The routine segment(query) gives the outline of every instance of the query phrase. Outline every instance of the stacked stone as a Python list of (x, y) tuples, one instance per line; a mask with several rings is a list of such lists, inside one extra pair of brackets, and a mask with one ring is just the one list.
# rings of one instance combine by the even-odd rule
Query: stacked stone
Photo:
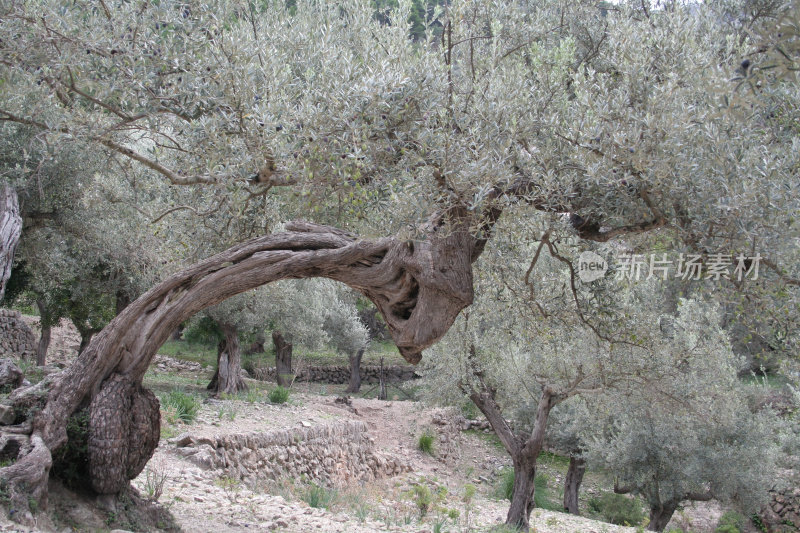
[[(309, 366), (298, 371), (296, 380), (303, 382), (329, 383), (338, 384), (348, 383), (350, 378), (350, 369), (346, 366)], [(386, 381), (392, 383), (408, 381), (421, 377), (415, 371), (414, 367), (408, 366), (393, 365), (383, 367), (383, 374)], [(372, 384), (380, 382), (380, 366), (361, 366), (361, 373), (362, 383)], [(275, 381), (275, 367), (270, 368), (255, 368), (253, 378), (265, 381)]]
[(35, 357), (36, 351), (36, 337), (24, 321), (21, 315), (18, 311), (7, 309), (0, 309), (0, 356), (6, 356), (26, 358), (31, 358)]
[(770, 530), (779, 533), (800, 531), (800, 488), (787, 488), (779, 491), (770, 491), (771, 500), (764, 514), (764, 521)]
[(206, 470), (220, 470), (225, 475), (251, 483), (266, 479), (278, 479), (284, 477), (296, 479), (302, 477), (308, 480), (331, 485), (342, 485), (354, 480), (368, 481), (409, 471), (411, 467), (397, 458), (373, 449), (374, 441), (367, 434), (367, 425), (360, 421), (343, 421), (333, 424), (278, 430), (261, 433), (220, 435), (211, 437), (197, 437), (185, 434), (176, 439), (176, 452)]

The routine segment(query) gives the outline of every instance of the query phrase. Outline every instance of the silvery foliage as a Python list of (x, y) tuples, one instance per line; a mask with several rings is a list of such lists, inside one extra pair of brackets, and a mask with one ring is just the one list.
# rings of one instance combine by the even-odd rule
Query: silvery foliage
[(54, 291), (69, 283), (72, 298), (78, 301), (95, 298), (104, 293), (112, 298), (116, 292), (126, 293), (130, 299), (146, 289), (158, 276), (161, 264), (156, 255), (157, 244), (145, 219), (135, 208), (136, 190), (130, 184), (137, 178), (120, 171), (111, 178), (99, 154), (84, 143), (50, 145), (28, 128), (18, 128), (5, 124), (0, 129), (2, 139), (0, 157), (0, 173), (17, 188), (25, 216), (29, 218), (16, 258), (18, 264), (25, 262), (31, 288), (46, 301)]
[(358, 318), (357, 310), (350, 297), (341, 285), (326, 279), (309, 279), (277, 282), (230, 298), (203, 312), (217, 321), (235, 325), (240, 333), (257, 333), (266, 330), (280, 330), (288, 342), (310, 349), (316, 349), (328, 344), (345, 353), (353, 353), (368, 343), (368, 333)]
[[(7, 4), (3, 13), (3, 43), (4, 113), (13, 120), (35, 121), (57, 142), (88, 138), (118, 152), (126, 147), (136, 150), (135, 158), (174, 183), (213, 183), (224, 196), (274, 157), (282, 180), (294, 182), (299, 196), (324, 217), (348, 223), (351, 212), (381, 220), (381, 227), (391, 232), (425, 219), (436, 206), (456, 200), (476, 211), (495, 200), (506, 206), (514, 199), (489, 194), (525, 176), (533, 177), (543, 209), (569, 205), (612, 226), (635, 223), (675, 208), (689, 215), (683, 230), (706, 241), (729, 241), (729, 232), (704, 233), (709, 221), (735, 231), (736, 247), (756, 236), (779, 240), (776, 224), (792, 233), (783, 216), (797, 204), (797, 141), (766, 116), (776, 101), (796, 102), (798, 86), (790, 81), (771, 83), (761, 95), (742, 94), (739, 105), (730, 105), (731, 78), (741, 59), (759, 45), (739, 26), (726, 24), (715, 3), (678, 4), (643, 15), (639, 2), (601, 9), (593, 2), (520, 2), (464, 0), (452, 3), (435, 18), (449, 25), (449, 41), (416, 43), (407, 38), (410, 2), (401, 2), (389, 25), (380, 26), (368, 1), (349, 0), (335, 4), (299, 1), (294, 15), (279, 2), (244, 4), (227, 0), (204, 2), (114, 3), (92, 6), (58, 0), (42, 0)], [(783, 249), (763, 241), (780, 265), (794, 265)], [(433, 177), (438, 168), (446, 176), (444, 189)], [(653, 209), (635, 191), (645, 190)], [(728, 1), (724, 9), (743, 9)]]
[(346, 294), (342, 294), (329, 304), (328, 311), (324, 320), (323, 327), (329, 338), (328, 343), (338, 351), (348, 355), (357, 353), (360, 349), (366, 349), (370, 342), (369, 331), (359, 317), (358, 310), (355, 304), (353, 294), (348, 299)]
[(743, 362), (732, 351), (726, 334), (720, 326), (718, 308), (696, 300), (681, 300), (673, 323), (674, 335), (653, 338), (643, 355), (649, 357), (647, 373), (636, 375), (590, 400), (594, 421), (582, 431), (589, 461), (610, 471), (620, 486), (640, 495), (655, 509), (665, 502), (689, 500), (692, 494), (702, 495), (710, 492), (716, 499), (733, 502), (746, 511), (756, 511), (767, 496), (767, 490), (776, 482), (776, 466), (780, 457), (780, 446), (786, 426), (768, 409), (753, 414), (749, 409), (746, 391), (737, 376)]

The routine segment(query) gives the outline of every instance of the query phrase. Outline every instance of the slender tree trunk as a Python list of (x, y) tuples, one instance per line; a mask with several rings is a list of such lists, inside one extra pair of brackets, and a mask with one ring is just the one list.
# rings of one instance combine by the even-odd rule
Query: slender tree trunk
[(213, 377), (206, 389), (213, 391), (217, 396), (223, 393), (232, 394), (247, 390), (247, 386), (241, 376), (241, 352), (238, 337), (238, 331), (236, 326), (226, 323), (219, 323), (225, 337), (218, 345), (218, 353), (217, 368)]
[(580, 486), (586, 470), (586, 463), (585, 459), (579, 456), (571, 455), (569, 466), (566, 476), (564, 486), (564, 498), (563, 502), (565, 511), (575, 515), (579, 515), (579, 494)]
[(287, 342), (279, 330), (272, 331), (272, 337), (275, 349), (276, 371), (277, 385), (284, 387), (289, 387), (292, 383), (292, 355), (293, 345)]
[(21, 234), (22, 226), (17, 193), (10, 185), (3, 183), (0, 187), (0, 302), (3, 298), (6, 285), (11, 273), (15, 251)]
[(81, 336), (81, 340), (78, 351), (78, 355), (82, 353), (90, 343), (95, 334), (99, 332), (98, 330), (90, 328), (85, 328), (81, 327), (76, 329), (78, 329)]
[[(562, 399), (548, 386), (544, 386), (537, 406), (537, 412), (532, 433), (526, 438), (515, 434), (503, 416), (502, 411), (495, 398), (495, 390), (484, 383), (481, 374), (476, 374), (483, 388), (479, 391), (473, 390), (470, 394), (470, 398), (486, 417), (495, 433), (512, 459), (515, 475), (512, 497), (505, 525), (525, 531), (529, 530), (529, 519), (534, 505), (535, 475), (538, 458), (544, 444), (547, 421), (552, 407)], [(471, 350), (474, 357), (474, 345)]]
[[(379, 309), (402, 356), (415, 365), (424, 351), (446, 333), (462, 309), (471, 304), (473, 296), (471, 265), (484, 250), (485, 241), (471, 236), (468, 223), (458, 224), (456, 211), (448, 210), (449, 221), (435, 221), (426, 227), (428, 239), (410, 243), (390, 237), (375, 240), (359, 239), (335, 228), (302, 222), (287, 223), (287, 230), (241, 243), (170, 276), (131, 303), (98, 334), (69, 367), (52, 378), (14, 391), (2, 403), (29, 414), (26, 420), (14, 426), (0, 426), (0, 438), (13, 439), (24, 445), (14, 465), (0, 467), (0, 479), (4, 479), (18, 519), (30, 522), (27, 511), (34, 502), (44, 509), (53, 451), (67, 443), (67, 423), (72, 415), (87, 405), (90, 412), (87, 453), (91, 475), (87, 481), (98, 494), (116, 494), (126, 486), (157, 446), (158, 401), (141, 386), (143, 377), (157, 351), (179, 325), (197, 313), (232, 296), (277, 280), (324, 277), (345, 283), (368, 297)], [(110, 423), (117, 438), (106, 438)], [(104, 465), (123, 465), (127, 468), (108, 468)]]
[(660, 532), (664, 530), (671, 519), (679, 503), (676, 501), (672, 501), (665, 503), (658, 507), (651, 507), (649, 516), (650, 520), (647, 529), (651, 531), (656, 531)]
[(388, 395), (387, 396), (387, 391), (385, 383), (383, 363), (383, 356), (380, 360), (379, 381), (379, 392), (378, 399), (382, 400), (386, 400)]
[(517, 457), (512, 458), (514, 470), (514, 482), (511, 502), (507, 515), (506, 524), (526, 532), (529, 528), (529, 521), (531, 513), (534, 507), (534, 494), (535, 486), (534, 482), (536, 471), (536, 462), (539, 457), (531, 457), (521, 454)]
[(37, 358), (36, 362), (37, 366), (45, 366), (47, 353), (51, 339), (51, 320), (45, 304), (43, 300), (40, 298), (36, 301), (40, 316), (41, 333), (37, 349)]
[(349, 354), (350, 376), (349, 384), (345, 392), (351, 393), (355, 393), (359, 392), (361, 385), (360, 365), (365, 350), (362, 346), (356, 353)]

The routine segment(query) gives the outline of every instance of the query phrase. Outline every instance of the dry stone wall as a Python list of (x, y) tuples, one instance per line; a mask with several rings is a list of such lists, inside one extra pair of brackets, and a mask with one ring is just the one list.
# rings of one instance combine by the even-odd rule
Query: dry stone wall
[(343, 485), (352, 481), (366, 481), (410, 471), (411, 467), (394, 457), (374, 449), (373, 440), (367, 433), (367, 425), (360, 421), (343, 421), (331, 424), (269, 431), (269, 432), (196, 437), (186, 434), (175, 439), (176, 448), (175, 452), (206, 470), (219, 470), (221, 474), (251, 483), (266, 479), (278, 479), (284, 477), (298, 480), (301, 476), (306, 480), (332, 485)]
[(779, 491), (770, 491), (771, 500), (768, 506), (765, 510), (763, 518), (770, 531), (777, 533), (786, 533), (800, 531), (800, 488), (787, 488)]
[[(310, 366), (297, 370), (296, 381), (340, 384), (349, 382), (350, 370), (348, 366)], [(383, 370), (385, 382), (402, 382), (420, 378), (413, 367), (396, 365), (397, 366), (385, 366)], [(379, 382), (380, 366), (361, 366), (361, 373), (362, 383), (372, 384)], [(253, 369), (253, 378), (264, 381), (275, 381), (275, 367), (269, 368), (259, 368)]]
[(35, 357), (37, 340), (32, 331), (24, 321), (21, 315), (18, 311), (7, 309), (0, 309), (0, 356), (7, 356), (27, 358)]

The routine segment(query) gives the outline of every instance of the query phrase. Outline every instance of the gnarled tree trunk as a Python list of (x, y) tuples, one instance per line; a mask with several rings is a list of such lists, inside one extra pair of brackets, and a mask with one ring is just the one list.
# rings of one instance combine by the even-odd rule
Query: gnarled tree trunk
[(669, 501), (657, 507), (651, 507), (649, 517), (650, 520), (647, 527), (648, 530), (661, 532), (665, 529), (678, 506), (679, 502), (677, 501)]
[(44, 366), (46, 363), (46, 358), (51, 338), (51, 320), (44, 302), (41, 298), (36, 301), (40, 316), (41, 333), (37, 349), (37, 366)]
[(241, 353), (238, 336), (238, 331), (235, 325), (227, 323), (219, 323), (225, 337), (218, 345), (217, 367), (214, 375), (207, 388), (217, 395), (224, 393), (231, 394), (247, 390), (247, 386), (241, 376)]
[(6, 284), (10, 276), (15, 252), (22, 231), (22, 219), (20, 213), (17, 193), (11, 186), (3, 182), (0, 186), (0, 302), (3, 298)]
[(348, 386), (345, 392), (351, 393), (355, 393), (359, 392), (361, 386), (360, 365), (365, 349), (362, 346), (356, 353), (352, 353), (348, 356), (350, 368), (350, 378)]
[[(286, 225), (288, 231), (257, 238), (238, 245), (172, 275), (130, 304), (93, 338), (72, 365), (59, 374), (36, 385), (16, 391), (3, 402), (15, 407), (29, 405), (32, 419), (19, 421), (14, 427), (0, 427), (0, 434), (27, 434), (36, 446), (20, 456), (13, 466), (0, 468), (0, 478), (6, 479), (12, 493), (29, 495), (41, 504), (46, 488), (51, 453), (67, 441), (67, 419), (79, 409), (103, 398), (102, 410), (113, 400), (118, 417), (143, 424), (134, 406), (150, 404), (140, 388), (143, 376), (158, 349), (181, 323), (200, 311), (237, 294), (277, 280), (294, 278), (325, 277), (344, 283), (360, 291), (378, 307), (401, 354), (411, 363), (418, 363), (422, 351), (444, 336), (460, 311), (473, 301), (471, 264), (482, 252), (484, 241), (474, 239), (467, 228), (435, 224), (429, 228), (429, 240), (416, 243), (389, 238), (362, 240), (334, 228), (301, 222)], [(126, 458), (126, 468), (113, 468), (90, 480), (96, 492), (108, 492), (126, 484), (136, 469)], [(133, 440), (111, 438), (120, 457), (142, 454), (148, 458), (152, 453), (149, 439), (137, 449)], [(106, 434), (96, 416), (90, 420), (90, 438), (102, 442)], [(99, 454), (101, 463), (107, 450), (100, 442), (90, 443), (89, 455)], [(158, 411), (144, 406), (139, 411), (158, 419)], [(113, 435), (125, 435), (124, 425), (116, 424)], [(132, 386), (119, 387), (118, 380), (129, 382)]]
[(585, 459), (579, 456), (571, 455), (569, 466), (565, 479), (564, 488), (564, 497), (563, 504), (566, 511), (575, 515), (579, 515), (579, 491), (586, 468), (586, 463)]
[(292, 357), (293, 345), (285, 340), (282, 334), (279, 330), (272, 331), (272, 338), (275, 349), (276, 373), (277, 384), (283, 387), (287, 387), (291, 386), (293, 380), (292, 361)]

